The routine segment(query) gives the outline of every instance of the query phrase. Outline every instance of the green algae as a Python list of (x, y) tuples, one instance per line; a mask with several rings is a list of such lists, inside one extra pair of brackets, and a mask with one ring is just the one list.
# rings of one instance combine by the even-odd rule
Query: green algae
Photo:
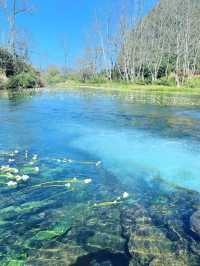
[(7, 266), (25, 266), (25, 262), (23, 261), (12, 260), (8, 262), (9, 263), (5, 265)]
[(12, 179), (15, 177), (9, 173), (0, 173), (0, 178)]
[[(43, 201), (39, 201), (27, 202), (19, 206), (13, 206), (13, 205), (8, 207), (2, 208), (0, 211), (0, 215), (2, 218), (6, 218), (11, 217), (17, 215), (22, 215), (27, 214), (32, 212), (36, 209), (42, 208), (42, 207), (44, 208), (45, 206), (50, 204), (54, 202), (49, 200), (45, 200)], [(4, 223), (3, 221), (2, 224)], [(0, 224), (1, 226), (1, 222)]]
[(36, 241), (47, 241), (57, 237), (61, 236), (65, 234), (70, 230), (71, 226), (70, 221), (66, 222), (67, 221), (58, 221), (53, 227), (48, 229), (49, 230), (40, 231), (35, 234), (31, 240)]
[(45, 241), (50, 240), (56, 237), (63, 235), (68, 229), (65, 228), (61, 226), (58, 226), (56, 227), (51, 230), (47, 230), (38, 232), (32, 239), (32, 240), (41, 241)]
[(39, 170), (39, 168), (38, 167), (24, 166), (21, 170), (22, 173), (25, 174), (38, 174)]
[(59, 232), (55, 231), (45, 230), (47, 231), (41, 231), (34, 236), (33, 239), (34, 240), (40, 240), (38, 241), (42, 240), (40, 241), (45, 240), (50, 240), (55, 237), (59, 235)]

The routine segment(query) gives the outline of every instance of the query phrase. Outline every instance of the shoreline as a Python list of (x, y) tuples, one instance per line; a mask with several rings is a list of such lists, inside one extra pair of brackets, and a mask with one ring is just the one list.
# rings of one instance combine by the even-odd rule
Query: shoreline
[(127, 91), (134, 92), (144, 92), (159, 93), (186, 94), (199, 95), (200, 97), (200, 88), (178, 87), (171, 86), (155, 85), (146, 85), (136, 84), (126, 83), (128, 84), (122, 83), (113, 82), (97, 83), (88, 83), (90, 82), (85, 83), (74, 81), (70, 81), (68, 82), (58, 83), (52, 84), (47, 86), (48, 89), (83, 89), (81, 90), (88, 89), (92, 89), (99, 90), (129, 92)]

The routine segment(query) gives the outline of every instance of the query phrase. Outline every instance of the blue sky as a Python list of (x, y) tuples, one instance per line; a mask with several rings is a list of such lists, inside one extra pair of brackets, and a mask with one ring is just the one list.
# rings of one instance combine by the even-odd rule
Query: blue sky
[[(110, 10), (115, 9), (125, 0), (31, 0), (35, 8), (34, 14), (28, 15), (22, 15), (18, 20), (18, 25), (20, 28), (24, 28), (30, 38), (32, 45), (32, 51), (31, 58), (34, 64), (38, 66), (45, 66), (49, 64), (53, 64), (62, 65), (64, 61), (63, 58), (62, 41), (63, 37), (67, 40), (70, 57), (70, 62), (72, 63), (75, 57), (80, 54), (83, 49), (88, 29), (90, 29), (95, 16), (95, 12), (102, 14), (104, 10)], [(152, 7), (156, 0), (145, 0), (146, 10)]]

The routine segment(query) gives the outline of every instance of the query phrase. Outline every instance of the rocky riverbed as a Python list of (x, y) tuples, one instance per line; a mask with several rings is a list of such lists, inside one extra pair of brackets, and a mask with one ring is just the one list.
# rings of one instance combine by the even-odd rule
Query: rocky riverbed
[(43, 158), (28, 151), (2, 151), (0, 157), (0, 218), (0, 257), (1, 265), (71, 265), (75, 266), (84, 265), (120, 265), (139, 265), (143, 266), (174, 265), (179, 266), (188, 265), (200, 265), (200, 197), (199, 193), (174, 186), (165, 182), (160, 178), (154, 178), (151, 182), (143, 180), (138, 181), (135, 187), (129, 189), (120, 183), (117, 178), (106, 171), (100, 161), (76, 161), (70, 158)]

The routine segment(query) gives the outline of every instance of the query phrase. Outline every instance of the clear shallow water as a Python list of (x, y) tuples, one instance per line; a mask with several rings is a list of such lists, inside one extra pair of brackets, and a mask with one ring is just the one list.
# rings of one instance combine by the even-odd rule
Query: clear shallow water
[(121, 181), (126, 183), (126, 176), (133, 180), (134, 176), (153, 177), (158, 175), (168, 181), (172, 181), (182, 186), (200, 191), (199, 173), (200, 169), (200, 107), (193, 108), (189, 107), (170, 107), (135, 103), (125, 101), (116, 94), (106, 95), (98, 92), (94, 93), (90, 92), (81, 93), (75, 92), (45, 93), (17, 100), (1, 100), (0, 111), (1, 130), (0, 128), (1, 150), (14, 149), (18, 147), (23, 150), (27, 149), (44, 156), (62, 156), (74, 159), (85, 159), (89, 158), (102, 161), (104, 166), (118, 176), (123, 177)]
[[(180, 95), (169, 95), (122, 93), (117, 92), (107, 93), (100, 91), (89, 90), (84, 92), (68, 91), (47, 92), (49, 91), (5, 95), (0, 97), (0, 166), (8, 165), (18, 169), (21, 175), (28, 174), (30, 178), (27, 182), (21, 182), (15, 187), (8, 187), (9, 177), (2, 174), (0, 205), (1, 209), (0, 214), (1, 220), (0, 225), (2, 246), (0, 260), (7, 265), (11, 263), (19, 263), (29, 265), (165, 265), (161, 258), (166, 256), (170, 266), (176, 256), (178, 265), (199, 265), (199, 235), (191, 229), (190, 218), (199, 208), (200, 176), (200, 108), (198, 96), (182, 97), (183, 106)], [(38, 167), (40, 171), (35, 171), (34, 167)], [(34, 153), (39, 157), (34, 160)], [(148, 232), (143, 229), (144, 223)], [(20, 151), (13, 155), (14, 150)], [(13, 156), (15, 161), (11, 162)]]

